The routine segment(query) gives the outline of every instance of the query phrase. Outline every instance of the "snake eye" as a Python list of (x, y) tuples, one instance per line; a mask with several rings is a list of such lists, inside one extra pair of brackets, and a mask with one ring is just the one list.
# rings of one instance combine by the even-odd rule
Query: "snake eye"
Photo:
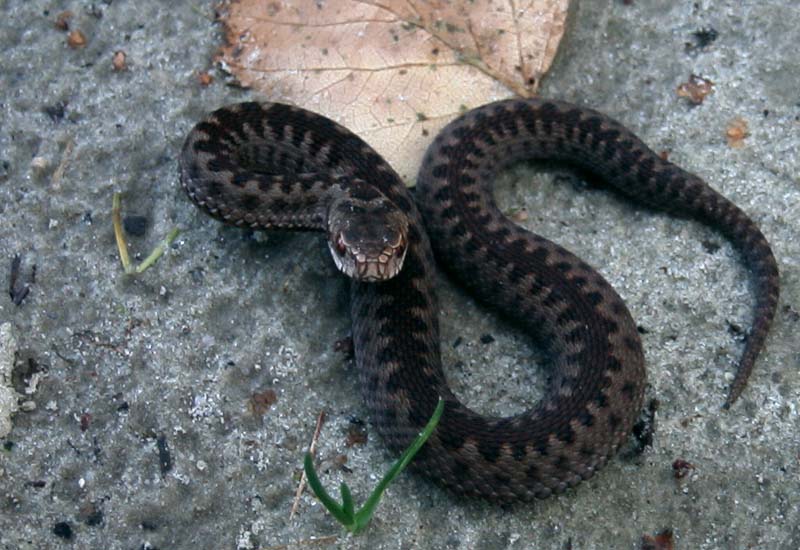
[(341, 236), (341, 234), (339, 234), (336, 239), (336, 250), (339, 255), (343, 257), (346, 252), (346, 247), (344, 242)]
[(406, 247), (405, 243), (400, 243), (395, 249), (395, 256), (400, 257), (404, 255), (406, 248)]

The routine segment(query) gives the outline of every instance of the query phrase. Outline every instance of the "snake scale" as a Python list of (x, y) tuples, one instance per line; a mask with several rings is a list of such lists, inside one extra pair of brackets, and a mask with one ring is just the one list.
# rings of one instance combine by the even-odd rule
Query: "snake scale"
[[(779, 288), (778, 268), (766, 238), (745, 213), (698, 178), (655, 154), (627, 128), (596, 111), (555, 100), (504, 100), (469, 111), (445, 127), (428, 148), (417, 182), (416, 201), (390, 166), (371, 147), (347, 129), (318, 114), (279, 103), (240, 103), (216, 110), (190, 130), (180, 156), (180, 179), (191, 200), (207, 213), (227, 223), (258, 229), (324, 230), (337, 267), (352, 276), (351, 313), (355, 360), (371, 421), (393, 452), (406, 448), (429, 418), (440, 395), (446, 400), (442, 421), (414, 461), (418, 470), (456, 492), (504, 503), (548, 497), (591, 477), (612, 456), (631, 431), (643, 405), (645, 374), (643, 351), (634, 321), (620, 297), (598, 272), (559, 245), (514, 225), (497, 209), (490, 190), (494, 175), (510, 163), (531, 159), (553, 159), (590, 171), (611, 187), (638, 202), (707, 224), (731, 240), (751, 273), (755, 298), (754, 319), (725, 405), (739, 398), (766, 338), (777, 304)], [(463, 406), (449, 388), (441, 366), (437, 300), (434, 285), (434, 259), (481, 300), (519, 324), (545, 347), (553, 365), (545, 396), (533, 409), (509, 418), (484, 417)]]

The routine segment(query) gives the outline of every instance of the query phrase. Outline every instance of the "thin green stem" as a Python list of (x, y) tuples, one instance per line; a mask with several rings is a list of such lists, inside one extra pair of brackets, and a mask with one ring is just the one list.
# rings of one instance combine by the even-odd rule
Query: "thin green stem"
[(346, 483), (342, 482), (340, 486), (340, 490), (342, 498), (342, 507), (345, 515), (351, 518), (355, 518), (354, 503), (350, 490)]
[(349, 530), (353, 522), (353, 518), (348, 516), (343, 509), (327, 492), (322, 485), (313, 466), (313, 460), (310, 453), (306, 453), (304, 461), (304, 467), (309, 485), (319, 500), (332, 515)]
[(173, 228), (168, 234), (166, 238), (157, 246), (154, 249), (149, 256), (138, 265), (135, 270), (135, 273), (141, 273), (151, 266), (162, 256), (165, 251), (177, 237), (180, 232), (180, 228)]
[(319, 500), (328, 510), (349, 532), (356, 534), (364, 530), (369, 523), (376, 508), (384, 492), (391, 482), (403, 471), (433, 432), (440, 419), (444, 409), (444, 401), (440, 398), (433, 414), (423, 430), (384, 476), (372, 492), (363, 507), (354, 513), (354, 503), (348, 486), (343, 481), (340, 486), (343, 504), (337, 503), (327, 492), (322, 485), (315, 471), (311, 454), (306, 452), (304, 466), (309, 485)]

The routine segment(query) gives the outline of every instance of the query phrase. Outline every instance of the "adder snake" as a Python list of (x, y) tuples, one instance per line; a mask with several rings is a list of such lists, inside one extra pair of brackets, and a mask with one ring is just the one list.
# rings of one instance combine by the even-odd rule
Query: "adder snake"
[[(752, 275), (755, 298), (754, 319), (726, 404), (738, 399), (765, 341), (777, 304), (779, 285), (777, 265), (765, 237), (745, 213), (698, 178), (656, 155), (626, 128), (598, 112), (562, 102), (535, 99), (502, 101), (471, 110), (448, 125), (429, 147), (417, 182), (416, 201), (389, 165), (358, 136), (319, 114), (277, 103), (241, 103), (216, 110), (189, 132), (180, 156), (180, 179), (191, 200), (206, 212), (227, 223), (254, 228), (326, 231), (336, 266), (353, 277), (351, 315), (356, 365), (372, 422), (392, 450), (405, 449), (430, 416), (440, 395), (446, 400), (445, 412), (437, 429), (414, 461), (419, 470), (457, 492), (501, 502), (547, 497), (592, 476), (612, 456), (630, 432), (643, 404), (645, 373), (643, 353), (637, 329), (623, 301), (599, 273), (565, 249), (508, 221), (497, 208), (490, 192), (493, 175), (510, 163), (530, 159), (555, 159), (591, 171), (611, 187), (641, 203), (696, 219), (718, 230), (735, 245)], [(475, 295), (521, 325), (544, 345), (552, 358), (552, 375), (544, 398), (531, 410), (509, 418), (485, 418), (462, 405), (448, 387), (441, 365), (437, 300), (434, 285), (434, 254), (438, 262)]]

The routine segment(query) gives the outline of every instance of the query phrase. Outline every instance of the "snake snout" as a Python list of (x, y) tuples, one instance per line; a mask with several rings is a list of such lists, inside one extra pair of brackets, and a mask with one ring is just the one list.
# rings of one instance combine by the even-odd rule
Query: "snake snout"
[(407, 249), (406, 234), (398, 234), (392, 239), (386, 239), (374, 240), (362, 238), (348, 238), (347, 233), (337, 233), (329, 242), (331, 254), (338, 269), (348, 276), (356, 280), (364, 282), (378, 282), (390, 279), (398, 274), (401, 270)]

